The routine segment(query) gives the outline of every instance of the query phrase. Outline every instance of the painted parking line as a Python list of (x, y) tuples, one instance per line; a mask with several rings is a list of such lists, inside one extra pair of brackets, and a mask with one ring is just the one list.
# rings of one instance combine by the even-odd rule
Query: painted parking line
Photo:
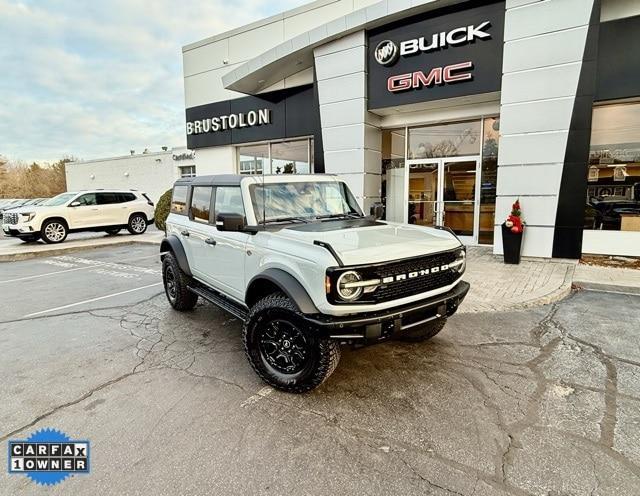
[(160, 282), (140, 287), (119, 292), (103, 296), (85, 300), (78, 302), (58, 307), (37, 312), (26, 315), (22, 318), (28, 318), (67, 309), (85, 304), (94, 302), (118, 296), (153, 287), (162, 285), (163, 283)]
[[(4, 284), (8, 283), (17, 282), (51, 276), (75, 271), (92, 269), (101, 266), (107, 266), (112, 267), (116, 266), (122, 269), (128, 269), (135, 266), (124, 265), (121, 263), (117, 263), (94, 261), (92, 259), (91, 263), (81, 267), (76, 267), (63, 270), (29, 276), (22, 277), (8, 280), (0, 281), (0, 284)], [(156, 258), (160, 254), (155, 254), (150, 256), (138, 257), (134, 259), (123, 260), (122, 262), (135, 261), (152, 258)], [(57, 257), (54, 260), (62, 259), (62, 263), (74, 263), (72, 262), (64, 262), (64, 257)], [(78, 259), (75, 261), (83, 260), (88, 261), (91, 259)], [(49, 263), (49, 261), (45, 261), (42, 263)], [(144, 269), (145, 271), (152, 269)], [(152, 273), (156, 273), (159, 271), (155, 271)]]

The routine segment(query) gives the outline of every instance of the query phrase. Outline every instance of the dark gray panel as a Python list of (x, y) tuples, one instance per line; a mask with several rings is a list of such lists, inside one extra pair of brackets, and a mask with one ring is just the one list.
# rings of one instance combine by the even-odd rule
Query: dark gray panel
[[(231, 113), (230, 101), (224, 101), (190, 108), (186, 109), (186, 117), (185, 122), (190, 122), (222, 115), (227, 115)], [(187, 148), (193, 149), (211, 146), (218, 146), (231, 144), (231, 132), (219, 132), (217, 133), (197, 134), (187, 135)]]
[[(497, 91), (501, 90), (504, 23), (505, 6), (503, 2), (474, 1), (465, 3), (461, 6), (448, 7), (416, 16), (370, 31), (368, 43), (368, 72), (369, 108), (373, 109)], [(432, 35), (468, 26), (477, 26), (488, 20), (491, 25), (485, 30), (491, 35), (491, 39), (476, 39), (463, 45), (448, 46), (431, 51), (418, 53), (414, 55), (399, 56), (396, 62), (388, 66), (382, 65), (376, 61), (374, 54), (377, 46), (385, 40), (391, 40), (399, 48), (402, 41), (423, 37), (430, 41)], [(422, 71), (428, 74), (432, 68), (442, 67), (469, 61), (473, 63), (472, 80), (448, 84), (436, 85), (394, 93), (388, 90), (387, 83), (390, 77)]]
[(552, 254), (553, 258), (568, 258), (577, 259), (581, 257), (585, 208), (586, 204), (588, 165), (593, 104), (596, 85), (596, 63), (597, 51), (593, 48), (598, 46), (600, 7), (600, 0), (594, 0), (577, 90), (567, 141), (557, 207)]
[(225, 115), (245, 113), (266, 109), (271, 110), (271, 123), (254, 126), (187, 135), (187, 148), (194, 149), (214, 146), (231, 145), (262, 141), (310, 136), (314, 136), (314, 172), (324, 172), (324, 163), (320, 117), (316, 85), (312, 84), (303, 86), (271, 92), (255, 96), (249, 96), (223, 102), (219, 102), (193, 107), (186, 109), (186, 123)]
[(599, 44), (597, 62), (598, 66), (597, 87), (595, 99), (599, 101), (635, 97), (640, 96), (640, 16), (636, 16), (607, 22), (600, 25)]

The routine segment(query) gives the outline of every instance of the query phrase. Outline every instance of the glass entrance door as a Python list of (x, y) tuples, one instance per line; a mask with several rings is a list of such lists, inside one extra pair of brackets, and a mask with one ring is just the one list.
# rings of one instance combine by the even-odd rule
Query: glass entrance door
[(478, 241), (479, 216), (478, 191), (479, 157), (464, 157), (410, 160), (407, 168), (408, 196), (407, 223), (431, 226), (445, 226), (453, 230), (465, 243), (474, 244)]

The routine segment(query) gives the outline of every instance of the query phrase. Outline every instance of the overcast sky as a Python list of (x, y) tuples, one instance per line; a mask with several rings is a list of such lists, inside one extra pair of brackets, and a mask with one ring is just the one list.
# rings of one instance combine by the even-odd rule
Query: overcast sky
[(156, 150), (163, 146), (184, 146), (184, 102), (181, 49), (184, 45), (302, 4), (309, 0), (105, 0), (98, 1), (76, 0), (0, 0), (0, 154), (15, 160), (34, 161), (54, 161), (66, 155), (88, 159), (127, 154), (131, 148), (141, 152), (145, 147)]

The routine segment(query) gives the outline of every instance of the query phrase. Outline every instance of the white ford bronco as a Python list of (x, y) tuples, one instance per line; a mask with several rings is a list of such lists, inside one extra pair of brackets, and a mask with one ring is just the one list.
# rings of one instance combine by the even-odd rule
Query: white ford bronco
[(394, 336), (416, 339), (427, 339), (437, 334), (467, 294), (470, 285), (462, 280), (466, 264), (466, 249), (449, 230), (394, 223), (378, 220), (379, 209), (366, 218), (345, 183), (330, 175), (293, 175), (259, 176), (219, 175), (181, 179), (174, 184), (171, 209), (166, 224), (166, 236), (161, 245), (164, 285), (167, 298), (174, 309), (184, 311), (193, 309), (200, 296), (244, 321), (242, 337), (247, 358), (258, 375), (269, 385), (288, 392), (306, 392), (320, 385), (334, 370), (339, 360), (341, 344), (362, 345), (377, 343)]

